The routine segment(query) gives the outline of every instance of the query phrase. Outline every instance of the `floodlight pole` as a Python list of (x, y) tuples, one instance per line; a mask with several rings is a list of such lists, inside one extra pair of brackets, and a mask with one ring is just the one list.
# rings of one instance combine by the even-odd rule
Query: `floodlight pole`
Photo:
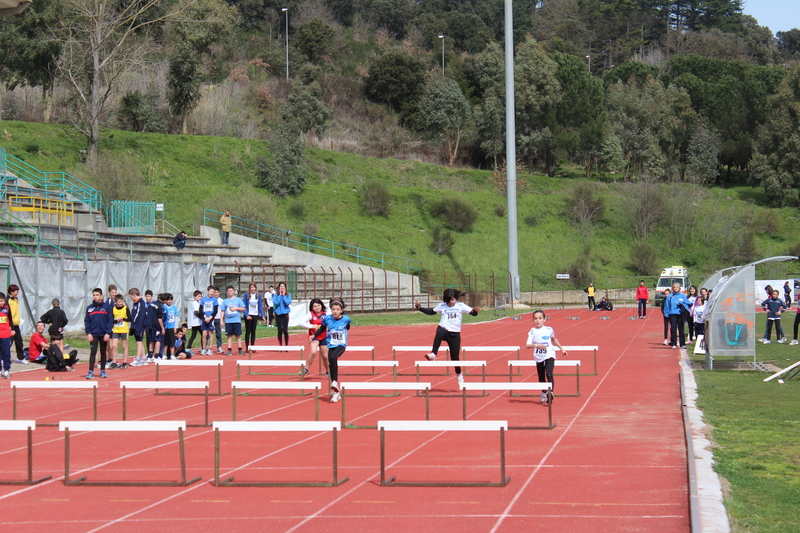
[(520, 301), (520, 282), (518, 260), (516, 177), (515, 111), (514, 82), (513, 18), (512, 13), (512, 0), (504, 0), (505, 14), (505, 52), (506, 112), (506, 160), (507, 184), (508, 247), (509, 297), (510, 302)]
[(443, 34), (438, 36), (442, 41), (442, 73), (444, 76), (445, 72), (445, 56), (444, 37), (445, 37)]
[(282, 10), (285, 14), (285, 43), (286, 65), (286, 79), (289, 80), (289, 62), (288, 39), (288, 8), (282, 8)]

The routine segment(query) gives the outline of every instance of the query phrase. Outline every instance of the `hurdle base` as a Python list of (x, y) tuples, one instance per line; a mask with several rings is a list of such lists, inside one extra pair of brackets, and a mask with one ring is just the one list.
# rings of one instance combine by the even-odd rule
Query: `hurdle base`
[(221, 480), (215, 482), (215, 486), (220, 487), (337, 487), (349, 480), (349, 476), (332, 482), (233, 482), (234, 478), (232, 475), (231, 477)]
[(183, 487), (188, 486), (201, 480), (201, 476), (185, 482), (178, 481), (176, 482), (127, 482), (85, 481), (87, 476), (83, 476), (74, 480), (70, 480), (66, 477), (64, 482), (66, 486), (104, 486), (108, 487), (125, 486), (159, 487)]
[(395, 476), (393, 476), (381, 482), (381, 486), (388, 487), (474, 487), (506, 487), (512, 478), (506, 477), (503, 481), (498, 483), (492, 482), (397, 482)]
[(52, 478), (52, 475), (47, 476), (39, 479), (33, 480), (11, 481), (0, 481), (0, 485), (29, 486), (37, 484)]

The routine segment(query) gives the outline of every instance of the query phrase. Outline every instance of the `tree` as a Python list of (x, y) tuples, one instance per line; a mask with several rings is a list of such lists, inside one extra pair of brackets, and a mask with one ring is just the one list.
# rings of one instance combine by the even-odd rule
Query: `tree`
[(332, 49), (335, 32), (333, 28), (319, 18), (314, 18), (308, 22), (302, 24), (298, 27), (294, 37), (294, 44), (311, 62), (318, 62), (330, 55)]
[(455, 81), (440, 74), (432, 76), (425, 89), (419, 105), (418, 121), (421, 129), (434, 139), (444, 142), (448, 158), (448, 164), (452, 167), (457, 156), (461, 139), (471, 119), (471, 112), (469, 103), (458, 85)]
[(281, 109), (282, 120), (295, 123), (300, 131), (305, 134), (312, 132), (317, 135), (323, 134), (333, 116), (333, 111), (325, 106), (319, 98), (321, 91), (319, 83), (315, 82), (305, 87), (302, 82), (296, 81), (293, 86), (290, 94)]
[(370, 67), (365, 86), (365, 94), (371, 100), (389, 105), (397, 112), (403, 112), (406, 116), (415, 111), (424, 86), (425, 78), (425, 66), (423, 62), (402, 51), (389, 51), (383, 55)]
[(498, 171), (498, 158), (505, 153), (505, 110), (504, 55), (498, 43), (490, 43), (484, 51), (475, 58), (475, 67), (480, 93), (480, 103), (474, 108), (474, 116), (480, 142), (480, 146), (488, 158), (492, 159), (494, 171)]
[(168, 81), (168, 99), (173, 114), (181, 118), (181, 130), (184, 135), (188, 134), (187, 121), (187, 115), (195, 106), (199, 99), (202, 77), (200, 69), (200, 55), (190, 47), (179, 44), (175, 48), (169, 60)]
[(720, 149), (719, 136), (714, 132), (710, 130), (703, 124), (699, 124), (695, 129), (688, 147), (688, 151), (686, 163), (686, 175), (689, 181), (700, 184), (710, 184), (714, 182), (718, 174), (719, 163), (718, 156)]
[(407, 25), (414, 15), (414, 6), (410, 0), (371, 0), (366, 11), (369, 15), (371, 21), (379, 28), (384, 28), (394, 35), (398, 38), (404, 38)]
[(280, 122), (272, 131), (270, 135), (270, 144), (271, 154), (267, 157), (258, 157), (256, 170), (259, 186), (269, 191), (279, 198), (301, 193), (306, 182), (305, 151), (305, 145), (300, 132), (296, 124), (292, 122)]

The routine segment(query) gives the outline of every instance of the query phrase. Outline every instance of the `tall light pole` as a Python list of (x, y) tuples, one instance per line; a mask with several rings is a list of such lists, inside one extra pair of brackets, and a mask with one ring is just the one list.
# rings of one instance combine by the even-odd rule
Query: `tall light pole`
[(587, 58), (588, 68), (589, 73), (591, 73), (591, 56), (589, 55), (584, 56)]
[(508, 256), (509, 290), (509, 299), (512, 304), (520, 299), (520, 283), (518, 259), (517, 210), (515, 119), (514, 62), (513, 31), (512, 0), (504, 0), (505, 30), (504, 42), (505, 47), (506, 143), (507, 199)]
[(444, 76), (445, 70), (445, 60), (444, 37), (446, 37), (442, 34), (437, 36), (440, 38), (442, 42), (442, 73)]
[(286, 79), (289, 80), (289, 62), (288, 39), (288, 8), (283, 8), (281, 9), (285, 14), (285, 40), (286, 62)]

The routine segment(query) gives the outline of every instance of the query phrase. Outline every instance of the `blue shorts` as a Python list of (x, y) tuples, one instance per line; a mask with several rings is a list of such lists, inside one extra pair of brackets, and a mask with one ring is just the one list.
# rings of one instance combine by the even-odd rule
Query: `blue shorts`
[(214, 331), (215, 329), (214, 324), (214, 320), (207, 322), (203, 319), (200, 326), (201, 331)]
[(164, 339), (164, 335), (162, 334), (161, 330), (151, 330), (153, 329), (149, 330), (149, 338), (151, 343), (154, 342), (159, 342), (163, 343)]
[(242, 330), (241, 323), (238, 322), (234, 323), (225, 323), (225, 331), (227, 336), (241, 336)]
[(322, 339), (314, 339), (311, 341), (315, 341), (319, 343), (319, 346), (327, 346), (327, 337), (326, 337)]

